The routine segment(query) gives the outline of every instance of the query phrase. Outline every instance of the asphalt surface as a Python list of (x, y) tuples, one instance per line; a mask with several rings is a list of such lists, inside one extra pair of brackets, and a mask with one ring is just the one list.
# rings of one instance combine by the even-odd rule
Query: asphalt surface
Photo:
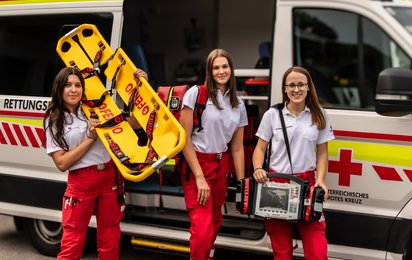
[[(50, 260), (55, 258), (42, 255), (37, 252), (32, 246), (29, 240), (23, 232), (18, 232), (15, 227), (12, 217), (3, 215), (0, 214), (0, 260)], [(130, 242), (130, 237), (123, 235), (121, 243), (120, 260), (189, 260), (188, 254), (182, 254), (157, 250), (152, 250), (145, 248), (133, 248)], [(216, 249), (215, 256), (215, 260), (225, 259), (248, 260), (253, 259), (266, 260), (273, 259), (273, 257), (269, 255), (251, 254), (243, 252), (234, 252)], [(96, 260), (97, 258), (96, 248), (92, 246), (86, 252), (81, 260)]]
[[(18, 232), (14, 225), (13, 218), (9, 216), (0, 215), (0, 260), (47, 260), (56, 259), (53, 257), (49, 257), (39, 254), (32, 246), (29, 240), (23, 232)], [(189, 259), (188, 255), (175, 255), (161, 251), (150, 251), (147, 249), (134, 249), (130, 243), (130, 237), (126, 236), (122, 236), (120, 258), (122, 260), (131, 260), (135, 259), (144, 260), (163, 260), (187, 260)], [(85, 260), (97, 260), (97, 255), (95, 247), (91, 246), (91, 248), (86, 251), (82, 259)]]

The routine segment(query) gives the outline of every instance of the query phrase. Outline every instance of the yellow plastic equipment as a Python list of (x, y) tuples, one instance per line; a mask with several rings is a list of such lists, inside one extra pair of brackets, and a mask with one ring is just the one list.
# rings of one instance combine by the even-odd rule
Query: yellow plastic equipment
[[(122, 49), (117, 49), (115, 53), (101, 35), (96, 26), (89, 24), (83, 24), (69, 32), (59, 40), (56, 49), (66, 66), (75, 66), (81, 70), (89, 69), (90, 73), (85, 79), (85, 94), (88, 100), (102, 100), (96, 108), (88, 102), (82, 102), (82, 108), (88, 118), (95, 113), (104, 127), (98, 128), (97, 133), (122, 175), (128, 180), (136, 182), (142, 181), (155, 171), (159, 169), (170, 159), (174, 157), (183, 149), (186, 139), (186, 134), (183, 128), (144, 78), (139, 78), (140, 83), (136, 84), (132, 73), (137, 69)], [(107, 64), (104, 73), (109, 81), (115, 82), (113, 90), (120, 96), (126, 106), (131, 105), (131, 113), (147, 133), (152, 133), (147, 146), (139, 146), (137, 136), (127, 120), (121, 120), (121, 111), (112, 97), (111, 90), (107, 90), (98, 75), (102, 75), (100, 67)], [(154, 151), (157, 156), (149, 161), (148, 153)], [(116, 120), (115, 125), (105, 126), (105, 122), (112, 122)], [(118, 150), (126, 156), (122, 158), (117, 155)], [(149, 131), (152, 126), (153, 131)]]

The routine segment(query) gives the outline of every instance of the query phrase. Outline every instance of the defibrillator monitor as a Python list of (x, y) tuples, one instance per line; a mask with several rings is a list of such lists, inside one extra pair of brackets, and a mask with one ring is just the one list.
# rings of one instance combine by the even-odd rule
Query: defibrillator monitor
[(300, 214), (302, 190), (302, 185), (293, 182), (289, 183), (281, 183), (269, 181), (263, 184), (259, 183), (256, 190), (256, 198), (255, 203), (254, 214), (258, 216), (267, 218), (288, 219), (292, 220), (300, 218)]

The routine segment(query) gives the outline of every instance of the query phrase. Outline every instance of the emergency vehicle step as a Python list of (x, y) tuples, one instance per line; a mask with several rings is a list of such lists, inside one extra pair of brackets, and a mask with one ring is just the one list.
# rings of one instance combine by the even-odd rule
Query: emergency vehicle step
[(132, 236), (131, 240), (131, 244), (135, 246), (147, 247), (159, 249), (163, 250), (180, 252), (185, 253), (190, 253), (190, 247), (187, 245), (172, 243), (170, 243), (162, 241), (163, 242), (158, 241), (145, 239), (140, 239)]

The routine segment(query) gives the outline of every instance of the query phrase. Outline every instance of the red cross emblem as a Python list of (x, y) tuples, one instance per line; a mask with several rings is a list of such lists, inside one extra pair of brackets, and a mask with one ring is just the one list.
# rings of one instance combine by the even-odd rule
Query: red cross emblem
[(339, 174), (338, 185), (343, 186), (350, 186), (350, 176), (353, 175), (361, 176), (362, 174), (362, 163), (356, 163), (352, 162), (352, 150), (343, 149), (339, 149), (339, 161), (337, 161), (329, 160), (328, 172), (335, 173)]

